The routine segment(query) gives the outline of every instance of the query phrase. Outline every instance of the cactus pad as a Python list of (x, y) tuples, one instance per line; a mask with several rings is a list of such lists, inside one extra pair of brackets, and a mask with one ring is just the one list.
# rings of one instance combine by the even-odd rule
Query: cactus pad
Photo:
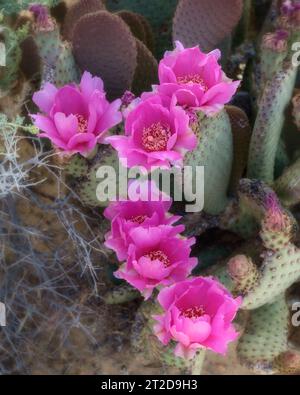
[(101, 10), (106, 9), (102, 0), (80, 0), (71, 5), (68, 9), (63, 26), (63, 34), (64, 38), (70, 41), (72, 40), (74, 29), (77, 23), (81, 17), (87, 14), (94, 13)]
[(292, 96), (298, 68), (290, 67), (287, 69), (281, 70), (267, 83), (261, 100), (259, 104), (259, 111), (252, 136), (250, 147), (248, 169), (248, 177), (262, 180), (269, 183), (273, 183), (274, 177), (275, 159), (281, 133), (285, 118), (285, 110)]
[(225, 111), (221, 111), (216, 115), (212, 117), (206, 117), (199, 120), (199, 127), (197, 132), (198, 138), (198, 145), (196, 149), (185, 156), (184, 163), (185, 166), (204, 166), (204, 183), (205, 187), (204, 194), (204, 211), (210, 214), (218, 214), (225, 209), (227, 202), (227, 191), (229, 183), (232, 166), (233, 148), (233, 141), (230, 122), (229, 118)]
[(173, 40), (180, 40), (186, 47), (199, 45), (202, 50), (207, 52), (212, 50), (224, 39), (231, 33), (241, 18), (243, 9), (243, 2), (240, 0), (228, 0), (225, 2), (222, 0), (208, 1), (210, 0), (180, 0), (177, 7), (173, 24)]
[(142, 41), (136, 40), (137, 52), (137, 67), (135, 71), (132, 87), (132, 92), (137, 95), (140, 95), (142, 92), (151, 90), (151, 86), (157, 82), (157, 70), (158, 66), (156, 60), (150, 51)]
[(92, 14), (88, 14), (82, 17), (75, 27), (73, 37), (73, 48), (75, 59), (82, 71), (86, 70), (97, 76), (101, 76), (104, 82), (105, 88), (110, 98), (120, 97), (126, 90), (130, 89), (137, 63), (137, 53), (136, 42), (129, 28), (121, 18), (104, 11), (99, 11), (98, 13)]
[(258, 309), (251, 312), (245, 332), (241, 338), (238, 345), (238, 353), (240, 360), (253, 368), (260, 370), (271, 370), (273, 361), (277, 357), (283, 352), (287, 350), (287, 342), (289, 323), (289, 311), (283, 295), (272, 304), (268, 304)]

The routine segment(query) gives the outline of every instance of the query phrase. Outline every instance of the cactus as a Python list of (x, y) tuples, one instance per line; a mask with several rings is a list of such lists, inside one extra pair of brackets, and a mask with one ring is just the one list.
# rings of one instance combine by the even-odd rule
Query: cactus
[(116, 11), (127, 10), (142, 15), (150, 24), (153, 30), (154, 34), (156, 50), (155, 53), (158, 60), (163, 54), (166, 47), (170, 47), (172, 44), (171, 32), (172, 24), (172, 20), (178, 0), (165, 0), (162, 2), (159, 0), (146, 1), (148, 0), (106, 0), (106, 6), (111, 11)]
[(293, 113), (294, 121), (298, 129), (300, 129), (300, 94), (298, 91), (293, 98), (293, 102), (292, 100), (293, 106)]
[[(106, 362), (115, 373), (152, 372), (153, 366), (161, 372), (198, 375), (217, 368), (215, 373), (225, 372), (224, 365), (233, 363), (232, 352), (238, 372), (242, 365), (253, 373), (296, 374), (300, 369), (299, 341), (290, 335), (290, 301), (299, 290), (300, 273), (299, 222), (300, 185), (299, 180), (300, 162), (295, 133), (300, 126), (299, 71), (295, 65), (292, 44), (299, 39), (299, 1), (199, 0), (77, 0), (71, 4), (50, 0), (42, 0), (37, 5), (27, 1), (3, 2), (0, 38), (7, 50), (7, 67), (0, 67), (0, 111), (6, 114), (0, 114), (0, 167), (5, 177), (0, 183), (0, 218), (1, 234), (0, 299), (6, 299), (11, 322), (5, 332), (0, 368), (5, 374), (13, 364), (18, 374), (42, 364), (38, 353), (28, 358), (28, 345), (47, 343), (40, 353), (56, 358), (53, 349), (63, 350), (58, 369), (72, 373), (77, 360), (88, 371), (106, 373)], [(199, 213), (185, 214), (185, 201), (154, 205), (124, 201), (118, 194), (118, 175), (128, 176), (129, 169), (121, 168), (118, 156), (128, 152), (128, 158), (148, 164), (158, 159), (171, 171), (177, 166), (192, 166), (193, 180), (182, 169), (183, 180), (195, 189), (195, 166), (204, 166), (204, 211)], [(222, 71), (213, 63), (217, 53), (199, 56), (210, 65), (204, 72), (194, 63), (195, 49), (187, 50), (191, 57), (178, 59), (184, 50), (197, 45), (206, 52), (219, 48), (223, 52)], [(105, 201), (100, 198), (103, 165), (113, 167), (117, 179), (112, 182), (116, 193)], [(32, 102), (24, 96), (40, 85), (47, 88), (34, 97), (41, 113), (27, 120), (12, 117), (16, 109), (25, 116), (35, 111)], [(46, 81), (67, 89), (74, 97), (62, 107), (54, 88)], [(145, 251), (137, 245), (144, 236), (143, 243), (161, 243), (158, 249)], [(177, 242), (189, 250), (181, 270), (178, 261), (184, 248), (177, 248)], [(218, 304), (222, 298), (235, 304), (230, 313)], [(163, 115), (163, 125), (151, 119), (158, 107)], [(124, 145), (118, 152), (109, 145), (121, 137)], [(166, 54), (158, 70), (158, 62), (172, 47), (172, 40), (179, 40), (174, 52)], [(236, 342), (225, 357), (218, 357), (231, 341)], [(52, 152), (49, 141), (39, 138), (37, 126), (51, 140)], [(44, 341), (34, 322), (47, 329)], [(138, 109), (148, 100), (149, 107), (142, 117)], [(205, 294), (202, 279), (214, 285)], [(231, 99), (239, 84), (226, 79), (241, 80), (241, 90)], [(210, 303), (215, 303), (216, 315), (210, 313)], [(175, 232), (177, 237), (168, 238), (163, 232)], [(81, 339), (76, 349), (72, 336)], [(36, 308), (41, 302), (45, 303), (43, 312)], [(129, 118), (132, 110), (139, 121)], [(93, 344), (84, 344), (81, 335)], [(46, 359), (48, 368), (56, 364)], [(77, 356), (85, 353), (87, 362)], [(53, 179), (59, 187), (53, 191)], [(123, 350), (129, 362), (122, 360)], [(161, 237), (155, 239), (153, 228)], [(84, 83), (77, 86), (82, 74)], [(105, 343), (105, 356), (100, 346)], [(230, 323), (222, 327), (230, 315)]]
[[(226, 4), (222, 1), (216, 1), (212, 2), (205, 0), (180, 0), (178, 4), (174, 18), (173, 27), (173, 40), (181, 40), (185, 46), (194, 46), (199, 44), (204, 51), (209, 52), (221, 43), (233, 30), (239, 21), (241, 17), (243, 9), (243, 2), (238, 0), (231, 0), (226, 2)], [(197, 26), (197, 29), (190, 30), (190, 26)]]
[(258, 309), (251, 311), (245, 332), (238, 343), (238, 355), (242, 362), (248, 364), (253, 368), (259, 370), (272, 370), (273, 364), (275, 359), (288, 349), (289, 311), (283, 295), (280, 295), (277, 300)]
[[(79, 20), (74, 30), (73, 39), (73, 45), (75, 58), (81, 69), (90, 71), (94, 74), (102, 76), (105, 86), (111, 97), (117, 97), (123, 94), (126, 90), (130, 89), (133, 78), (137, 60), (137, 53), (136, 44), (130, 30), (122, 19), (105, 11), (101, 11), (92, 15), (87, 15)], [(103, 57), (98, 55), (103, 53)]]
[[(71, 49), (68, 43), (63, 41), (61, 37), (58, 25), (50, 16), (47, 11), (40, 7), (38, 8), (32, 8), (36, 21), (34, 28), (34, 36), (33, 36), (43, 63), (42, 83), (51, 82), (58, 86), (62, 86), (69, 83), (78, 81), (78, 70), (73, 57)], [(41, 21), (40, 16), (43, 12), (43, 20)]]
[[(156, 61), (151, 53), (143, 43), (134, 37), (128, 26), (120, 16), (112, 14), (106, 11), (100, 11), (93, 14), (88, 14), (80, 18), (74, 29), (73, 38), (73, 50), (76, 61), (82, 70), (87, 70), (96, 75), (101, 75), (110, 98), (116, 98), (122, 96), (125, 91), (132, 89), (135, 93), (139, 93), (150, 88), (152, 84), (156, 82), (157, 66)], [(102, 56), (97, 55), (101, 52)]]
[(89, 169), (88, 162), (86, 159), (79, 155), (75, 155), (70, 161), (68, 161), (66, 166), (65, 167), (65, 171), (66, 173), (74, 178), (79, 178), (83, 177), (87, 175)]
[(289, 207), (294, 206), (299, 203), (300, 199), (299, 192), (300, 194), (299, 187), (299, 177), (300, 161), (298, 158), (291, 166), (287, 168), (281, 176), (276, 180), (274, 184), (274, 188), (280, 198), (285, 206)]
[(23, 25), (25, 26), (19, 28), (15, 31), (8, 26), (3, 25), (3, 27), (0, 27), (1, 34), (3, 35), (3, 42), (5, 46), (6, 50), (5, 54), (5, 66), (0, 66), (0, 97), (6, 95), (11, 89), (17, 85), (18, 81), (18, 77), (20, 77), (20, 65), (22, 58), (21, 44), (28, 34), (28, 25)]
[(126, 23), (130, 28), (132, 33), (137, 39), (141, 41), (153, 52), (154, 48), (154, 38), (152, 30), (150, 25), (146, 18), (141, 15), (128, 11), (123, 10), (118, 12), (117, 11), (117, 15), (121, 17)]
[(278, 71), (274, 77), (266, 85), (263, 95), (259, 104), (259, 111), (254, 128), (250, 146), (248, 169), (248, 178), (260, 179), (271, 184), (274, 180), (274, 170), (276, 153), (285, 117), (285, 110), (288, 104), (291, 99), (295, 83), (297, 72), (297, 68), (291, 66), (286, 69)]
[(233, 138), (233, 161), (231, 173), (231, 177), (229, 189), (233, 193), (236, 189), (239, 181), (243, 176), (246, 169), (251, 135), (251, 128), (248, 117), (245, 112), (237, 107), (233, 106), (226, 106), (225, 108), (228, 115), (230, 119)]
[(102, 0), (79, 0), (68, 8), (66, 16), (63, 25), (63, 35), (66, 40), (71, 41), (74, 33), (74, 29), (79, 19), (86, 14), (90, 14), (106, 9)]
[[(198, 137), (198, 146), (196, 150), (187, 154), (184, 162), (185, 166), (204, 166), (205, 175), (204, 184), (205, 182), (204, 211), (210, 214), (218, 214), (224, 210), (228, 202), (227, 193), (229, 184), (232, 165), (233, 151), (233, 141), (230, 122), (228, 115), (224, 111), (213, 117), (199, 118), (199, 127), (197, 131)], [(195, 180), (195, 175), (192, 179)]]
[(104, 296), (104, 301), (109, 305), (119, 304), (131, 302), (133, 300), (138, 299), (140, 295), (138, 291), (131, 287), (126, 285), (123, 286), (121, 285), (118, 286), (110, 290), (108, 290)]
[(97, 171), (102, 166), (112, 166), (116, 171), (118, 177), (119, 162), (115, 151), (110, 147), (103, 146), (102, 148), (90, 162), (82, 159), (76, 161), (72, 160), (68, 166), (68, 173), (74, 177), (75, 181), (74, 189), (77, 192), (82, 203), (87, 206), (94, 207), (100, 207), (98, 206), (106, 207), (109, 203), (108, 201), (102, 202), (98, 199), (97, 192), (97, 188), (101, 180), (97, 178)]
[[(28, 8), (33, 2), (30, 0), (20, 0), (22, 1), (17, 0), (13, 0), (11, 1), (4, 1), (1, 5), (1, 13), (2, 11), (4, 15), (9, 15), (18, 14), (20, 11), (28, 9)], [(58, 4), (60, 0), (39, 0), (39, 4), (42, 5), (49, 7), (53, 7), (57, 5)]]
[(233, 289), (238, 291), (238, 293), (243, 295), (243, 303), (242, 308), (249, 310), (256, 309), (268, 303), (270, 303), (280, 294), (284, 292), (295, 282), (300, 278), (300, 250), (293, 244), (296, 222), (292, 215), (282, 208), (274, 192), (262, 184), (259, 184), (245, 180), (243, 183), (243, 192), (256, 218), (261, 224), (260, 236), (262, 243), (262, 252), (263, 262), (259, 265), (252, 261), (251, 258), (240, 255), (233, 258), (228, 262), (227, 274), (220, 274), (223, 276), (229, 275), (234, 284)]

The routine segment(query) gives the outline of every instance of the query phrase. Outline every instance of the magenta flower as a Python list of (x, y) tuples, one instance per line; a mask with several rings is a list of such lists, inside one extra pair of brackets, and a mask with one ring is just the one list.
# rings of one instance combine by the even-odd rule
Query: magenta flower
[(32, 115), (35, 126), (39, 128), (42, 132), (38, 136), (49, 138), (55, 147), (66, 154), (71, 155), (75, 153), (79, 153), (85, 155), (89, 154), (97, 144), (103, 142), (106, 132), (111, 128), (121, 122), (122, 116), (119, 110), (121, 104), (121, 100), (116, 100), (110, 104), (107, 100), (103, 88), (103, 83), (101, 79), (97, 77), (92, 77), (90, 73), (86, 72), (83, 75), (79, 86), (73, 85), (67, 85), (59, 89), (49, 83), (45, 84), (44, 88), (34, 94), (33, 100), (43, 113), (41, 114)]
[(170, 340), (176, 341), (175, 355), (188, 359), (193, 357), (198, 349), (207, 348), (217, 353), (226, 354), (228, 343), (234, 341), (238, 336), (232, 322), (242, 302), (241, 298), (234, 299), (230, 293), (217, 281), (209, 277), (196, 277), (176, 284), (162, 290), (158, 296), (158, 300), (165, 312), (161, 315), (154, 316), (154, 319), (158, 321), (154, 328), (154, 332), (162, 343), (166, 346)]
[(176, 49), (171, 52), (167, 52), (159, 65), (159, 77), (160, 85), (156, 87), (157, 91), (161, 94), (170, 97), (175, 97), (178, 104), (184, 107), (197, 109), (209, 115), (219, 111), (228, 103), (236, 92), (240, 82), (228, 79), (218, 63), (218, 61), (221, 55), (219, 49), (206, 54), (201, 52), (198, 46), (185, 49), (179, 41), (176, 41)]
[[(148, 196), (147, 200), (140, 199), (137, 201), (128, 200), (115, 202), (111, 203), (110, 206), (105, 209), (104, 216), (111, 221), (111, 231), (104, 236), (106, 240), (105, 245), (109, 248), (116, 252), (119, 261), (123, 261), (127, 259), (128, 255), (128, 248), (131, 241), (130, 233), (132, 229), (139, 227), (152, 227), (162, 225), (171, 225), (180, 219), (180, 217), (169, 214), (168, 211), (171, 207), (172, 201), (169, 197), (168, 201), (156, 187), (154, 183), (149, 183)], [(152, 199), (151, 201), (151, 194), (153, 194)]]
[(148, 171), (152, 167), (170, 168), (170, 164), (177, 165), (182, 165), (182, 161), (185, 154), (188, 150), (193, 150), (197, 144), (197, 139), (189, 125), (189, 117), (182, 108), (175, 106), (165, 107), (161, 97), (158, 95), (152, 94), (144, 100), (140, 101), (131, 112), (127, 115), (125, 123), (125, 136), (113, 136), (106, 139), (118, 152), (120, 160), (123, 165), (128, 167), (139, 166), (144, 166)]
[(146, 299), (150, 297), (155, 287), (169, 285), (176, 282), (181, 281), (186, 278), (197, 264), (197, 258), (190, 258), (191, 247), (195, 242), (195, 238), (187, 239), (178, 236), (184, 230), (184, 226), (176, 226), (162, 225), (157, 227), (151, 227), (147, 228), (141, 227), (134, 228), (130, 232), (131, 243), (128, 248), (128, 257), (127, 262), (114, 274), (118, 278), (123, 279), (136, 288), (143, 294)]

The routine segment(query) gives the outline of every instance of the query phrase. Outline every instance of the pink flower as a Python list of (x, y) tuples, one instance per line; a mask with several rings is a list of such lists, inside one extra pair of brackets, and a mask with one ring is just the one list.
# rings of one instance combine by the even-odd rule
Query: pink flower
[(160, 85), (156, 87), (157, 91), (161, 94), (171, 97), (175, 96), (177, 103), (184, 107), (198, 109), (209, 115), (219, 111), (223, 108), (224, 104), (228, 103), (236, 92), (240, 82), (228, 79), (218, 63), (218, 61), (221, 55), (219, 49), (206, 54), (201, 52), (198, 46), (185, 49), (179, 41), (176, 41), (176, 49), (171, 52), (167, 52), (159, 65), (159, 77)]
[(164, 310), (164, 314), (155, 316), (154, 319), (158, 321), (154, 328), (154, 332), (162, 343), (166, 346), (170, 340), (176, 341), (175, 355), (188, 359), (194, 357), (197, 349), (207, 348), (217, 353), (226, 354), (228, 343), (233, 341), (239, 336), (235, 330), (232, 322), (242, 302), (241, 298), (234, 299), (228, 291), (217, 281), (210, 277), (199, 277), (186, 280), (164, 289), (158, 294), (158, 301)]
[(93, 150), (97, 143), (103, 142), (106, 132), (111, 128), (121, 122), (122, 118), (119, 108), (121, 104), (121, 100), (116, 100), (110, 104), (106, 99), (102, 80), (97, 77), (92, 77), (90, 73), (86, 72), (83, 75), (79, 86), (73, 85), (67, 85), (59, 89), (49, 83), (45, 84), (44, 88), (34, 94), (33, 100), (44, 114), (40, 114), (32, 115), (35, 125), (43, 132), (38, 136), (49, 138), (57, 148), (67, 154), (71, 155), (78, 152), (83, 155), (86, 155)]
[(116, 252), (119, 261), (123, 261), (127, 259), (128, 255), (128, 247), (131, 242), (130, 231), (138, 227), (152, 227), (162, 225), (171, 225), (179, 220), (181, 217), (169, 214), (168, 211), (172, 205), (172, 201), (169, 197), (168, 201), (156, 187), (154, 183), (147, 183), (148, 187), (147, 200), (142, 197), (138, 201), (129, 200), (114, 202), (110, 204), (110, 206), (105, 209), (104, 216), (111, 221), (111, 231), (106, 234), (105, 239), (106, 239), (105, 246)]
[(182, 161), (185, 154), (188, 150), (193, 150), (197, 144), (197, 138), (193, 133), (189, 125), (189, 117), (182, 108), (173, 105), (166, 107), (159, 95), (152, 94), (148, 97), (139, 101), (132, 111), (127, 115), (125, 123), (125, 136), (113, 136), (106, 139), (118, 151), (121, 163), (125, 166), (129, 167), (138, 166), (144, 166), (148, 171), (152, 167), (170, 168), (170, 164), (182, 165)]
[(125, 280), (143, 294), (146, 299), (150, 297), (155, 287), (168, 285), (186, 278), (197, 264), (197, 258), (190, 258), (191, 247), (195, 242), (195, 238), (187, 239), (179, 237), (179, 233), (184, 230), (184, 226), (178, 226), (160, 225), (162, 226), (148, 228), (140, 227), (135, 228), (130, 231), (131, 244), (129, 245), (127, 262), (115, 273), (116, 277)]

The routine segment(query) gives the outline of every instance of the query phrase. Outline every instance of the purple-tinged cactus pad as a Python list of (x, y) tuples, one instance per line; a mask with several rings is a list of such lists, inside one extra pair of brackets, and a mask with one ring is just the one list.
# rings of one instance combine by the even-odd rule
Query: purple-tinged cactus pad
[(134, 13), (130, 11), (127, 11), (123, 10), (119, 12), (118, 11), (117, 15), (120, 16), (129, 27), (132, 33), (137, 39), (141, 41), (146, 45), (147, 45), (146, 33), (145, 30), (144, 25), (141, 19), (140, 15)]
[(136, 42), (129, 28), (121, 18), (106, 11), (100, 11), (94, 14), (89, 14), (81, 18), (75, 28), (73, 36), (73, 48), (75, 59), (81, 70), (85, 70), (90, 72), (94, 75), (99, 76), (103, 79), (107, 93), (110, 98), (116, 98), (121, 96), (126, 90), (130, 89), (137, 63), (137, 51)]
[(243, 1), (239, 0), (216, 0), (212, 1), (208, 0), (180, 0), (176, 10), (173, 25), (173, 40), (180, 40), (185, 47), (199, 45), (203, 51), (211, 51), (227, 36), (231, 33), (239, 21), (241, 17), (243, 9)]
[(158, 65), (156, 60), (148, 48), (144, 44), (144, 43), (137, 39), (136, 41), (138, 53), (137, 60), (137, 66), (134, 77), (132, 88), (133, 92), (138, 95), (145, 91), (151, 91), (151, 85), (157, 82), (157, 71)]
[(101, 10), (105, 10), (105, 6), (102, 0), (79, 0), (69, 8), (65, 18), (65, 21), (63, 27), (63, 34), (64, 38), (71, 41), (75, 27), (80, 18), (87, 14), (93, 13), (97, 12)]

